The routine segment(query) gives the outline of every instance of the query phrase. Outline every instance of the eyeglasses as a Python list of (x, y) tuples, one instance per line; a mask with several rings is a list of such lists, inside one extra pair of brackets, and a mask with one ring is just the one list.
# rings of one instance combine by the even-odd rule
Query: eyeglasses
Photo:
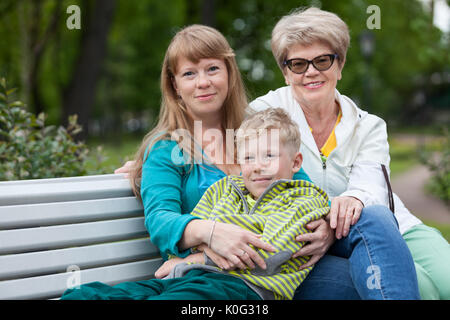
[(325, 71), (329, 69), (332, 65), (334, 61), (338, 56), (338, 54), (326, 54), (314, 58), (314, 59), (310, 60), (299, 58), (290, 59), (283, 62), (283, 65), (287, 66), (293, 73), (300, 74), (305, 73), (308, 69), (310, 64), (312, 64), (316, 70), (321, 71)]

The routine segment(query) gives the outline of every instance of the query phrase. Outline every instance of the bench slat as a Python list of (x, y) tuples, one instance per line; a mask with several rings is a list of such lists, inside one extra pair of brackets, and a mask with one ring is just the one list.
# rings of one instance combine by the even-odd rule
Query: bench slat
[(133, 196), (128, 179), (126, 179), (121, 175), (112, 175), (106, 175), (49, 179), (40, 179), (32, 180), (0, 182), (0, 205), (13, 205), (54, 202), (84, 200)]
[[(14, 280), (0, 281), (0, 299), (46, 299), (59, 297), (65, 291), (70, 280), (74, 278), (74, 273), (69, 272), (64, 273)], [(152, 278), (154, 273), (162, 262), (161, 257), (149, 260), (92, 269), (81, 270), (80, 275), (81, 284), (97, 281), (103, 282), (112, 285), (126, 281), (135, 281)]]
[(132, 218), (95, 222), (36, 228), (32, 228), (0, 231), (0, 254), (33, 251), (47, 249), (53, 249), (97, 243), (123, 240), (147, 236), (143, 217)]
[(96, 267), (111, 264), (115, 264), (144, 259), (159, 255), (158, 248), (152, 244), (148, 238), (120, 242), (55, 250), (27, 253), (0, 256), (0, 280), (11, 279), (22, 277), (27, 277), (67, 271), (68, 266), (75, 265), (82, 269)]
[(66, 224), (105, 219), (129, 217), (143, 215), (143, 208), (141, 203), (134, 197), (124, 197), (122, 198), (76, 201), (18, 205), (0, 206), (0, 230), (23, 227), (33, 227), (58, 224)]

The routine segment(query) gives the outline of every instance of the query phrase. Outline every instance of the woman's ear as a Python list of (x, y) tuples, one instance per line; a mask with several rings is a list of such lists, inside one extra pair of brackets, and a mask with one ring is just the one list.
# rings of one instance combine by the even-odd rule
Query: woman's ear
[(173, 88), (177, 91), (178, 91), (177, 88), (175, 77), (172, 76), (170, 77)]
[(175, 77), (172, 76), (171, 78), (171, 82), (174, 90), (176, 94), (179, 97), (177, 98), (181, 98), (181, 97), (178, 90), (176, 83)]
[(338, 75), (337, 79), (340, 80), (342, 79), (342, 71), (344, 67), (345, 63), (345, 59), (343, 62), (338, 64)]
[(283, 71), (283, 75), (285, 80), (286, 85), (288, 85), (289, 87), (290, 83), (289, 80), (285, 71)]

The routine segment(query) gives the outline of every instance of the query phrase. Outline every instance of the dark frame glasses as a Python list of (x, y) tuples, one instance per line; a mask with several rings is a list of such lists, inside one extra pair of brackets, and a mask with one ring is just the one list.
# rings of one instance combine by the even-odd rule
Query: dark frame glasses
[(321, 55), (311, 60), (304, 59), (300, 58), (295, 58), (283, 61), (283, 65), (288, 67), (293, 73), (300, 74), (305, 73), (308, 69), (310, 64), (312, 64), (316, 70), (321, 71), (325, 71), (329, 69), (333, 64), (335, 59), (338, 58), (338, 54), (324, 54), (326, 55)]

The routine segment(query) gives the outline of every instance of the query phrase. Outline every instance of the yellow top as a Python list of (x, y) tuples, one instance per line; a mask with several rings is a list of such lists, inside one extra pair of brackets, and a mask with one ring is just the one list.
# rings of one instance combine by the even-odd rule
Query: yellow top
[[(342, 112), (340, 110), (334, 127), (326, 142), (324, 144), (320, 150), (323, 156), (328, 157), (331, 152), (336, 148), (337, 144), (335, 132), (335, 129), (338, 124), (340, 121), (342, 116)], [(311, 127), (310, 130), (312, 131)]]

